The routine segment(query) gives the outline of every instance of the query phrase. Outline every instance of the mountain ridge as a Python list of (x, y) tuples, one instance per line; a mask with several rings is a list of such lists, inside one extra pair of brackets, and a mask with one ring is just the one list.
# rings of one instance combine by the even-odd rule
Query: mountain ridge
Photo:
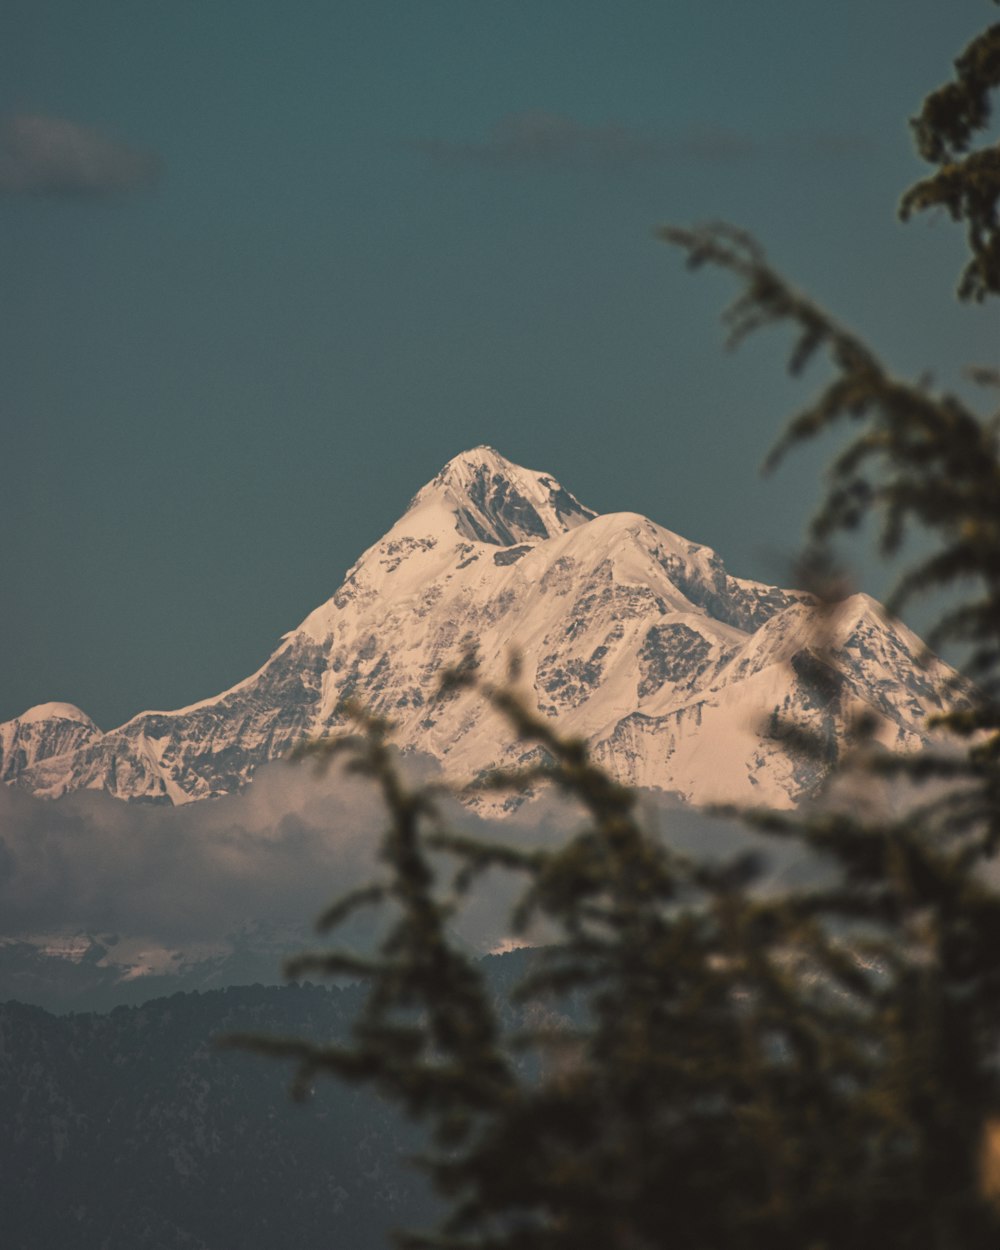
[(809, 657), (816, 649), (816, 615), (810, 595), (731, 576), (718, 554), (635, 513), (596, 514), (547, 473), (521, 468), (484, 444), (456, 456), (414, 496), (398, 521), (356, 561), (335, 593), (286, 635), (258, 671), (218, 695), (170, 712), (144, 711), (106, 734), (70, 705), (44, 705), (0, 726), (0, 777), (46, 798), (82, 788), (103, 789), (130, 801), (183, 803), (233, 792), (250, 782), (255, 768), (305, 739), (340, 731), (343, 700), (350, 696), (396, 721), (399, 746), (429, 752), (452, 772), (468, 778), (525, 757), (495, 713), (473, 700), (435, 701), (439, 677), (465, 650), (476, 648), (484, 677), (502, 681), (512, 647), (525, 656), (524, 695), (566, 732), (585, 738), (596, 759), (627, 784), (674, 792), (689, 802), (793, 804), (818, 783), (822, 769), (791, 754), (776, 726), (794, 716), (818, 733), (834, 752), (858, 710), (875, 718), (877, 739), (886, 749), (914, 750), (927, 741), (927, 716), (942, 710), (951, 669), (937, 660), (921, 661), (922, 643), (867, 596), (852, 596), (823, 617), (837, 679), (835, 695), (824, 705), (813, 691)]

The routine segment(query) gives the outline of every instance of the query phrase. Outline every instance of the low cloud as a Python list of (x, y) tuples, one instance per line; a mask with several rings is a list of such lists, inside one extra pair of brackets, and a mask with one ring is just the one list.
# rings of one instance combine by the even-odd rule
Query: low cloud
[[(334, 770), (319, 778), (310, 769), (274, 763), (259, 770), (253, 785), (241, 794), (176, 808), (127, 804), (102, 793), (79, 792), (48, 802), (0, 784), (0, 998), (15, 998), (54, 1010), (101, 1010), (173, 992), (280, 980), (283, 959), (327, 938), (311, 937), (312, 922), (332, 900), (380, 876), (379, 847), (387, 815), (370, 781)], [(694, 858), (721, 861), (751, 850), (763, 869), (757, 888), (778, 892), (813, 882), (818, 867), (800, 848), (755, 835), (739, 821), (717, 817), (650, 794), (643, 799), (645, 821), (675, 849)], [(513, 932), (509, 917), (526, 884), (522, 875), (494, 869), (479, 879), (450, 921), (452, 938), (473, 954), (550, 941), (559, 935), (537, 924), (527, 932)], [(489, 842), (532, 848), (561, 846), (581, 825), (582, 813), (548, 790), (504, 819), (479, 819), (449, 799), (442, 812), (449, 827)], [(373, 951), (388, 919), (381, 909), (364, 909), (328, 940), (361, 952)], [(411, 781), (440, 777), (433, 760), (406, 758)], [(442, 889), (449, 883), (455, 862), (442, 855)]]
[(726, 127), (706, 126), (674, 134), (640, 129), (612, 122), (590, 125), (558, 112), (526, 111), (500, 117), (481, 140), (459, 141), (437, 138), (414, 141), (409, 145), (439, 167), (491, 167), (501, 169), (524, 169), (546, 167), (622, 167), (658, 165), (677, 162), (730, 163), (765, 154), (838, 159), (868, 152), (872, 144), (862, 136), (828, 134), (823, 132), (792, 134), (765, 142)]
[[(0, 785), (0, 939), (25, 939), (54, 934), (115, 934), (144, 946), (182, 951), (222, 941), (249, 925), (306, 927), (332, 899), (378, 876), (380, 835), (387, 819), (380, 799), (369, 781), (335, 770), (318, 777), (309, 767), (274, 763), (259, 770), (254, 784), (241, 794), (177, 808), (127, 804), (102, 793), (76, 792), (53, 802), (43, 800)], [(488, 820), (472, 815), (450, 800), (444, 809), (448, 824), (485, 839), (532, 847), (560, 845), (579, 824), (580, 814), (554, 793), (544, 793), (507, 818)], [(650, 797), (646, 817), (678, 849), (719, 858), (746, 847), (751, 836), (740, 824)], [(509, 914), (523, 879), (497, 871), (488, 875), (455, 922), (455, 934), (469, 947), (485, 953), (510, 939)], [(428, 759), (406, 757), (412, 781), (438, 777), (437, 765)], [(353, 928), (349, 940), (365, 945), (373, 938), (377, 922), (371, 919)], [(772, 877), (788, 868), (776, 858), (770, 865)]]
[(176, 808), (127, 804), (102, 793), (77, 792), (55, 801), (41, 800), (4, 786), (0, 792), (0, 937), (76, 931), (138, 935), (163, 944), (176, 946), (220, 939), (249, 920), (279, 924), (312, 919), (333, 896), (367, 878), (374, 868), (373, 850), (383, 819), (376, 796), (356, 780), (330, 775), (319, 779), (307, 769), (274, 764), (261, 770), (256, 783), (241, 795)]
[(62, 118), (41, 115), (22, 114), (0, 118), (0, 194), (93, 197), (143, 189), (155, 185), (160, 176), (160, 162), (156, 156), (112, 138), (91, 127)]
[[(0, 784), (0, 939), (16, 940), (56, 934), (115, 934), (160, 948), (183, 950), (220, 942), (249, 925), (306, 928), (333, 899), (379, 875), (378, 849), (387, 814), (372, 783), (335, 768), (320, 776), (308, 766), (273, 763), (259, 769), (253, 785), (238, 795), (176, 807), (124, 803), (103, 793), (80, 791), (49, 802)], [(449, 823), (468, 832), (525, 839), (532, 844), (561, 837), (569, 819), (541, 803), (526, 821), (489, 822), (471, 815), (450, 799), (442, 806)], [(464, 942), (487, 951), (506, 933), (510, 894), (498, 887), (472, 906), (460, 930)], [(413, 784), (439, 777), (438, 765), (424, 757), (406, 757), (405, 768)], [(352, 929), (351, 941), (369, 942), (375, 928), (374, 922)]]

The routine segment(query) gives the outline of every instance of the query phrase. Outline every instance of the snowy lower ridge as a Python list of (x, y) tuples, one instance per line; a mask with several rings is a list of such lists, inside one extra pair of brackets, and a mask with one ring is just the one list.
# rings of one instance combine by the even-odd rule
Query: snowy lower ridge
[(80, 789), (103, 789), (122, 799), (180, 804), (238, 791), (259, 767), (307, 738), (339, 733), (345, 722), (340, 707), (347, 696), (396, 721), (398, 745), (431, 753), (458, 779), (523, 761), (529, 753), (475, 694), (436, 699), (441, 673), (474, 648), (486, 680), (503, 681), (512, 648), (523, 658), (522, 685), (526, 696), (565, 733), (585, 738), (596, 759), (627, 784), (671, 792), (694, 804), (725, 802), (790, 806), (817, 786), (826, 762), (788, 748), (788, 723), (811, 729), (833, 760), (860, 712), (874, 718), (876, 740), (889, 750), (915, 751), (928, 741), (927, 718), (945, 708), (953, 671), (938, 660), (921, 661), (922, 643), (865, 595), (855, 595), (827, 614), (819, 613), (807, 595), (732, 577), (716, 554), (631, 512), (596, 516), (548, 475), (516, 467), (490, 448), (480, 447), (456, 457), (417, 494), (398, 523), (357, 561), (336, 593), (286, 636), (261, 669), (229, 691), (182, 710), (142, 713), (106, 734), (70, 704), (46, 704), (0, 727), (0, 777), (45, 798)]

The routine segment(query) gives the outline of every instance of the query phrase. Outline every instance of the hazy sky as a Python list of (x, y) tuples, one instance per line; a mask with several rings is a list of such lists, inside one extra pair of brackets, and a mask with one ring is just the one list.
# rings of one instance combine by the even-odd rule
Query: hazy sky
[(959, 386), (964, 364), (996, 361), (997, 313), (959, 307), (951, 297), (963, 254), (961, 231), (942, 218), (900, 226), (893, 215), (900, 192), (921, 173), (905, 124), (926, 92), (948, 76), (953, 55), (997, 13), (985, 0), (718, 0), (478, 2), (296, 2), (6, 0), (0, 15), (0, 413), (3, 419), (0, 662), (0, 718), (50, 699), (77, 702), (107, 729), (146, 707), (174, 707), (217, 692), (260, 665), (280, 635), (335, 590), (346, 567), (399, 516), (414, 492), (459, 450), (487, 441), (516, 462), (547, 470), (598, 511), (634, 510), (720, 551), (732, 572), (776, 580), (806, 517), (823, 456), (803, 456), (766, 483), (755, 469), (784, 416), (813, 392), (821, 373), (794, 387), (782, 377), (783, 341), (773, 336), (726, 357), (716, 319), (732, 288), (725, 279), (690, 275), (651, 232), (656, 223), (730, 219), (753, 230), (785, 272), (869, 338), (895, 368)]

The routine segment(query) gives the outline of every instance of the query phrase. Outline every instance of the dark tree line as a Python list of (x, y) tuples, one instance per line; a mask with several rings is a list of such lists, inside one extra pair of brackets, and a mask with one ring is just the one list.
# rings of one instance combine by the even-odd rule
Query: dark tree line
[[(806, 567), (827, 570), (834, 538), (873, 516), (888, 554), (917, 526), (935, 545), (901, 580), (893, 611), (920, 592), (948, 589), (951, 605), (930, 641), (964, 647), (967, 677), (952, 712), (939, 718), (939, 747), (905, 758), (870, 750), (860, 723), (844, 760), (855, 790), (891, 780), (907, 798), (875, 819), (832, 801), (795, 814), (749, 816), (769, 837), (796, 843), (831, 867), (820, 884), (774, 897), (754, 888), (760, 865), (752, 854), (714, 865), (679, 856), (642, 823), (636, 796), (592, 764), (582, 743), (563, 738), (512, 691), (480, 682), (472, 660), (452, 673), (441, 698), (486, 698), (535, 752), (537, 764), (481, 780), (486, 789), (554, 784), (586, 813), (578, 832), (558, 849), (527, 851), (475, 841), (441, 824), (433, 791), (408, 789), (395, 765), (387, 722), (359, 713), (360, 736), (308, 747), (379, 784), (388, 810), (379, 881), (337, 902), (319, 922), (328, 934), (359, 907), (383, 909), (387, 936), (370, 959), (332, 948), (301, 956), (289, 972), (359, 976), (370, 988), (348, 1045), (317, 1046), (299, 1040), (259, 1039), (253, 1044), (295, 1061), (300, 1091), (323, 1071), (372, 1085), (429, 1127), (432, 1147), (421, 1161), (450, 1212), (438, 1232), (401, 1234), (404, 1245), (519, 1250), (886, 1250), (995, 1250), (1000, 1243), (1000, 906), (995, 864), (1000, 828), (1000, 420), (981, 416), (956, 397), (894, 376), (865, 343), (784, 281), (751, 238), (729, 226), (659, 231), (693, 266), (718, 265), (734, 274), (741, 290), (725, 317), (734, 344), (765, 324), (788, 323), (793, 374), (824, 353), (833, 377), (791, 422), (770, 461), (845, 420), (854, 436), (834, 462), (812, 530)], [(919, 153), (935, 168), (902, 198), (902, 217), (941, 204), (968, 230), (970, 258), (959, 283), (959, 298), (983, 301), (1000, 294), (1000, 148), (981, 144), (1000, 77), (1000, 24), (985, 30), (957, 59), (955, 80), (929, 95), (913, 125)], [(551, 939), (533, 954), (508, 1009), (495, 1001), (478, 966), (450, 937), (451, 916), (485, 873), (516, 873), (524, 883), (511, 927), (542, 923)], [(817, 577), (815, 656), (822, 674), (827, 604)]]

